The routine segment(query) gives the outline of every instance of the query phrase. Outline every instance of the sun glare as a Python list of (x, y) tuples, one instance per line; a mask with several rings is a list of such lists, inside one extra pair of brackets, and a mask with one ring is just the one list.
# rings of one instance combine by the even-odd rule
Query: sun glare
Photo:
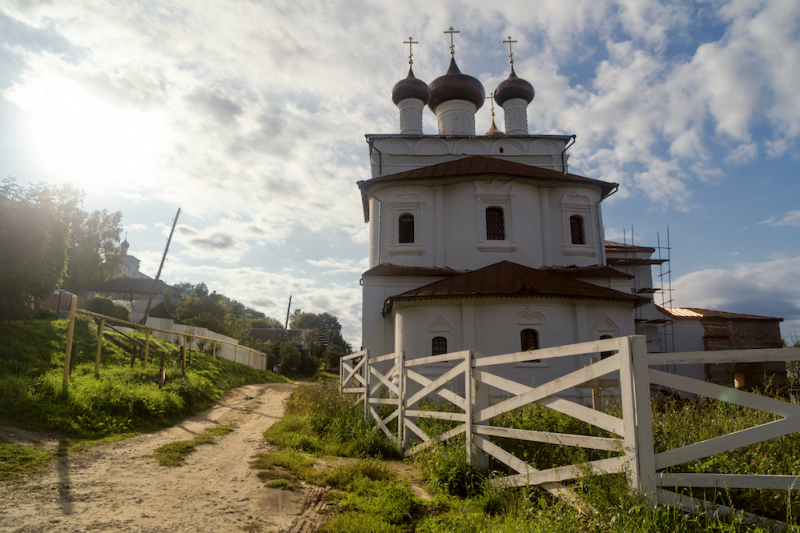
[(153, 180), (163, 160), (168, 143), (169, 133), (166, 117), (162, 111), (143, 111), (132, 106), (116, 106), (91, 92), (75, 81), (58, 75), (45, 75), (16, 86), (6, 96), (27, 112), (26, 134), (31, 151), (47, 180), (69, 181), (82, 188), (97, 187), (105, 189)]

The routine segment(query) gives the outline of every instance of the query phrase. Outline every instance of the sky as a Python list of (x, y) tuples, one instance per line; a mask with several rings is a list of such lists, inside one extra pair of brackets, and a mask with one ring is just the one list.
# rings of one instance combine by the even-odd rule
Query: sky
[[(621, 184), (618, 192), (602, 204), (607, 239), (665, 246), (669, 227), (674, 304), (785, 318), (781, 330), (789, 341), (800, 335), (800, 183), (797, 170), (800, 129), (800, 3), (792, 0), (752, 1), (657, 2), (645, 0), (505, 1), (500, 3), (457, 1), (140, 1), (0, 0), (0, 177), (15, 177), (19, 183), (73, 184), (86, 191), (86, 208), (121, 211), (131, 254), (142, 260), (141, 271), (155, 275), (177, 207), (183, 209), (162, 277), (167, 282), (207, 283), (208, 287), (282, 320), (291, 294), (293, 308), (338, 315), (346, 339), (359, 348), (361, 331), (361, 273), (367, 269), (367, 235), (356, 181), (370, 178), (366, 133), (398, 133), (400, 116), (390, 97), (391, 87), (408, 73), (408, 35), (418, 42), (413, 55), (415, 75), (428, 83), (445, 72), (449, 61), (448, 27), (454, 26), (456, 58), (462, 71), (480, 79), (489, 94), (508, 74), (507, 35), (514, 38), (515, 71), (534, 85), (536, 96), (528, 111), (530, 133), (578, 135), (570, 154), (570, 172)], [(475, 117), (478, 134), (490, 128), (489, 108), (484, 105)], [(435, 115), (425, 110), (424, 133), (436, 134)]]

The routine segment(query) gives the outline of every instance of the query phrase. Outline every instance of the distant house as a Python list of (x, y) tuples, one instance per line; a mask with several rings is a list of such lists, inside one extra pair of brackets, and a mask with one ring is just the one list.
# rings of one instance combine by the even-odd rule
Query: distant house
[[(138, 323), (144, 316), (149, 299), (138, 299), (136, 300), (114, 300), (115, 304), (125, 307), (129, 312), (129, 320)], [(162, 300), (156, 300), (154, 297), (148, 316), (154, 318), (160, 318), (167, 319), (172, 318), (167, 308), (166, 303)]]
[[(668, 327), (665, 331), (670, 335), (674, 335), (674, 351), (680, 352), (699, 351), (712, 351), (769, 348), (783, 348), (783, 341), (780, 331), (781, 318), (727, 312), (697, 308), (675, 308), (667, 309), (656, 307), (666, 319), (672, 322), (673, 333)], [(687, 374), (694, 378), (728, 386), (734, 384), (738, 387), (748, 388), (757, 387), (768, 381), (777, 388), (785, 388), (788, 384), (785, 364), (780, 362), (755, 363), (684, 365), (680, 373)]]
[(88, 298), (99, 296), (116, 300), (123, 300), (127, 301), (149, 299), (152, 292), (154, 301), (164, 300), (165, 293), (169, 293), (171, 303), (176, 305), (180, 304), (181, 298), (180, 290), (167, 284), (160, 280), (156, 281), (146, 278), (117, 278), (95, 284), (84, 290), (84, 296)]

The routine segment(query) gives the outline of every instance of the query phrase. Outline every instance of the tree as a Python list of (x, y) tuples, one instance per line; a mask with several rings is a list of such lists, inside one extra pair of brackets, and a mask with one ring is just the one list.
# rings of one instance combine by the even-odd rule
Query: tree
[(89, 311), (111, 317), (118, 318), (124, 320), (129, 320), (129, 313), (128, 309), (120, 305), (114, 304), (111, 298), (106, 298), (98, 296), (95, 296), (87, 302), (85, 309)]
[(84, 192), (71, 185), (65, 185), (59, 188), (41, 183), (31, 185), (26, 189), (18, 185), (14, 178), (5, 178), (0, 189), (0, 195), (9, 200), (36, 208), (48, 213), (54, 219), (66, 225), (69, 231), (69, 247), (67, 251), (67, 270), (61, 287), (76, 294), (92, 284), (115, 277), (120, 259), (119, 245), (122, 230), (121, 221), (123, 215), (119, 212), (110, 213), (105, 210), (89, 213), (83, 210)]
[(36, 301), (46, 298), (62, 282), (67, 264), (67, 251), (69, 230), (66, 225), (57, 220), (47, 209), (10, 198), (6, 195), (4, 186), (0, 191), (0, 319), (27, 318), (33, 314)]
[[(297, 309), (291, 316), (290, 325), (292, 329), (305, 329), (316, 330), (315, 338), (324, 351), (328, 344), (339, 347), (347, 354), (352, 352), (351, 344), (344, 340), (341, 334), (341, 326), (336, 316), (326, 312), (320, 313), (303, 312), (301, 309)], [(312, 354), (316, 357), (322, 356), (312, 351)]]

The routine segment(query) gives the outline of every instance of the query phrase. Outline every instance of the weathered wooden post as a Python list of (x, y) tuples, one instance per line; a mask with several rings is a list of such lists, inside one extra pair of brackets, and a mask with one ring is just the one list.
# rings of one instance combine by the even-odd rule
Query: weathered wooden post
[(95, 377), (99, 377), (99, 369), (103, 339), (105, 323), (105, 319), (101, 319), (101, 320), (98, 326), (98, 340), (96, 353), (95, 364)]
[[(479, 351), (470, 351), (469, 359), (467, 359), (467, 368), (465, 372), (465, 394), (467, 389), (471, 388), (472, 392), (471, 401), (465, 398), (468, 407), (467, 414), (471, 407), (471, 413), (467, 415), (467, 430), (471, 428), (473, 432), (476, 423), (474, 419), (482, 410), (489, 407), (490, 400), (489, 393), (490, 387), (485, 384), (482, 385), (480, 381), (474, 377), (474, 372), (473, 365), (475, 361), (482, 357)], [(488, 470), (490, 465), (489, 456), (484, 450), (477, 446), (473, 440), (471, 448), (467, 446), (467, 453), (471, 455), (472, 464), (477, 467)], [(491, 425), (490, 421), (486, 421), (484, 425)]]
[(186, 349), (185, 336), (183, 346), (182, 344), (180, 348), (181, 364), (181, 369), (183, 374), (185, 375), (186, 365)]
[(65, 394), (68, 390), (68, 384), (70, 371), (71, 357), (72, 353), (74, 329), (76, 317), (77, 303), (77, 295), (72, 295), (70, 304), (68, 328), (65, 355), (65, 362), (63, 374), (63, 383), (62, 390)]
[(405, 351), (401, 350), (399, 354), (399, 373), (398, 388), (399, 392), (398, 411), (398, 429), (398, 447), (400, 448), (401, 454), (404, 454), (406, 445), (404, 420), (405, 422), (406, 391)]
[(369, 422), (369, 408), (371, 380), (370, 379), (371, 374), (370, 367), (370, 352), (367, 348), (364, 355), (364, 364), (363, 364), (365, 380), (364, 414), (365, 422)]
[[(601, 395), (600, 382), (600, 378), (596, 378), (591, 381), (592, 387), (592, 407), (594, 410), (601, 411), (602, 409)], [(595, 364), (599, 362), (599, 358), (590, 358), (590, 364)]]
[(472, 368), (473, 350), (467, 350), (465, 357), (466, 368), (464, 372), (465, 384), (465, 430), (466, 446), (465, 446), (468, 465), (475, 465), (477, 456), (473, 439), (474, 394), (474, 386), (472, 380)]
[(145, 329), (145, 344), (144, 351), (143, 366), (146, 367), (147, 365), (149, 352), (150, 334), (150, 329)]
[(215, 361), (216, 361), (216, 350), (217, 344), (216, 340), (213, 341), (212, 360)]

